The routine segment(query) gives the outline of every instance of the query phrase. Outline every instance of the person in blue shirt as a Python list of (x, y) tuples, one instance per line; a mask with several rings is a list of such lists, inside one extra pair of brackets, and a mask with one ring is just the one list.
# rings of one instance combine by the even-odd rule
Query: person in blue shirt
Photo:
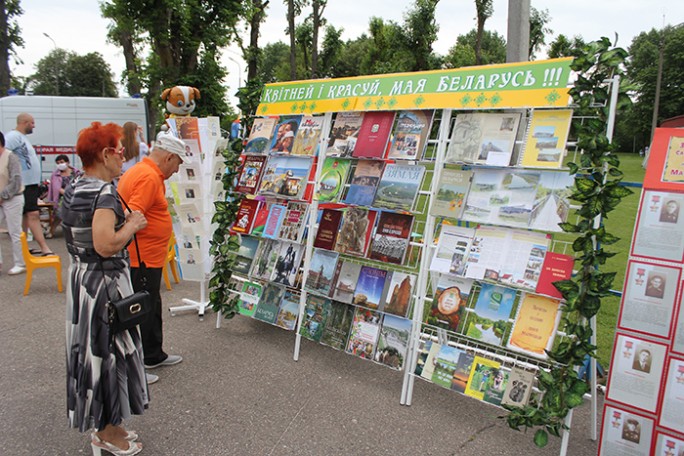
[(34, 239), (39, 244), (41, 255), (55, 255), (46, 243), (39, 217), (40, 210), (38, 203), (40, 192), (39, 186), (42, 177), (40, 161), (27, 136), (32, 133), (35, 127), (35, 122), (33, 116), (27, 113), (22, 113), (17, 116), (17, 123), (16, 128), (5, 135), (6, 143), (5, 147), (15, 153), (20, 160), (22, 172), (22, 182), (25, 188), (24, 193), (24, 203), (22, 224), (24, 230), (30, 229)]

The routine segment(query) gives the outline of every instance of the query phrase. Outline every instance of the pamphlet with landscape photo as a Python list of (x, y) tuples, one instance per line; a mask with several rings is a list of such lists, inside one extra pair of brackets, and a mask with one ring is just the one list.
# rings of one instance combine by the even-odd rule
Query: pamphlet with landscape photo
[(269, 146), (274, 129), (278, 119), (274, 117), (257, 117), (254, 120), (244, 151), (246, 153), (264, 153), (268, 152)]
[(399, 271), (393, 271), (389, 280), (388, 292), (385, 297), (383, 311), (387, 314), (393, 314), (402, 317), (407, 317), (414, 291), (416, 276)]
[(521, 165), (526, 167), (561, 168), (565, 153), (565, 149), (571, 122), (573, 110), (568, 109), (560, 110), (537, 110), (533, 112), (520, 161)]
[(350, 160), (331, 157), (327, 157), (324, 162), (321, 171), (317, 194), (317, 198), (320, 203), (332, 202), (336, 202), (341, 195), (343, 193), (351, 165)]
[(296, 199), (301, 199), (307, 186), (309, 174), (312, 163), (312, 158), (304, 156), (270, 156), (266, 164), (261, 180), (259, 190), (259, 194), (267, 196), (275, 196), (283, 198)]
[(466, 198), (470, 187), (470, 183), (473, 174), (472, 170), (453, 169), (443, 168), (440, 174), (437, 193), (433, 199), (430, 209), (430, 214), (436, 217), (446, 217), (454, 219), (460, 219), (464, 210)]
[(321, 249), (314, 249), (310, 264), (308, 277), (305, 286), (306, 289), (315, 293), (327, 296), (329, 295), (334, 284), (333, 282), (339, 253)]
[(512, 289), (494, 285), (487, 283), (482, 283), (476, 303), (474, 308), (467, 313), (465, 325), (465, 336), (493, 345), (502, 346), (504, 338), (509, 331), (511, 325), (509, 321), (512, 317), (513, 307), (516, 296), (516, 291)]
[(342, 262), (338, 273), (332, 298), (337, 301), (340, 301), (346, 303), (351, 303), (352, 301), (359, 277), (361, 269), (361, 265), (347, 261), (342, 260)]
[(340, 302), (333, 301), (331, 304), (329, 317), (327, 318), (320, 341), (322, 345), (326, 345), (338, 350), (343, 350), (348, 339), (354, 314), (354, 307)]
[(453, 376), (460, 355), (462, 351), (454, 346), (444, 344), (441, 347), (437, 355), (434, 369), (431, 380), (436, 384), (444, 388), (451, 389)]
[(354, 169), (348, 191), (344, 200), (345, 204), (351, 204), (361, 206), (371, 206), (385, 165), (384, 161), (376, 160), (358, 160), (356, 168)]
[(383, 311), (382, 305), (384, 304), (383, 297), (388, 271), (368, 266), (362, 266), (360, 270), (359, 275), (351, 304), (377, 310)]
[(331, 300), (310, 294), (307, 294), (304, 315), (304, 319), (300, 328), (300, 334), (306, 338), (314, 341), (319, 342), (323, 333), (324, 328), (331, 311)]
[(249, 273), (259, 245), (259, 239), (255, 237), (244, 235), (240, 236), (240, 246), (238, 249), (235, 262), (232, 268), (233, 272), (247, 275)]
[(299, 294), (295, 294), (287, 289), (281, 300), (275, 324), (280, 327), (289, 331), (294, 330), (299, 312), (299, 302), (300, 298)]
[(374, 207), (409, 211), (413, 208), (417, 195), (420, 190), (425, 172), (425, 167), (420, 165), (403, 165), (392, 163), (394, 164), (387, 164), (384, 171), (377, 190), (373, 204)]
[(521, 117), (520, 113), (510, 113), (461, 113), (456, 116), (456, 121), (453, 128), (449, 146), (445, 159), (445, 163), (468, 163), (485, 164), (495, 166), (509, 166)]

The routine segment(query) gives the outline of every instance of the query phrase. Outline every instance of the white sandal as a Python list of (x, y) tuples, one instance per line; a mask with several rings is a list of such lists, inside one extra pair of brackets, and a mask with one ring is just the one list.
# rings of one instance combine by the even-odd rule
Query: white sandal
[(115, 456), (132, 456), (138, 454), (142, 449), (142, 445), (137, 442), (129, 441), (128, 449), (121, 449), (110, 443), (103, 440), (96, 435), (92, 433), (91, 447), (93, 452), (93, 456), (102, 456), (102, 450), (106, 451)]

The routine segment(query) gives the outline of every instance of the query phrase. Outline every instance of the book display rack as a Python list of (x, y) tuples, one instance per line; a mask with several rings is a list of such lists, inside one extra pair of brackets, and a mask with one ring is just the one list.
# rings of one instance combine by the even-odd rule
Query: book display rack
[[(572, 111), (567, 108), (568, 59), (524, 63), (536, 85), (510, 92), (479, 68), (408, 74), (373, 77), (377, 87), (361, 78), (266, 85), (249, 140), (237, 188), (249, 195), (233, 230), (245, 234), (239, 255), (246, 260), (237, 272), (242, 279), (240, 312), (296, 332), (294, 359), (298, 359), (302, 337), (405, 372), (400, 403), (410, 406), (416, 377), (495, 405), (524, 405), (534, 393), (535, 371), (551, 366), (545, 352), (564, 335), (557, 332), (562, 298), (551, 282), (567, 279), (572, 274), (573, 259), (562, 251), (567, 245), (554, 238), (571, 212), (569, 197), (574, 180), (562, 166), (566, 154)], [(496, 68), (507, 80), (522, 80), (525, 71), (510, 63)], [(289, 178), (300, 181), (308, 178), (306, 191)], [(549, 73), (558, 76), (555, 82), (542, 81)], [(375, 94), (356, 95), (375, 86)]]
[(178, 249), (179, 266), (184, 280), (198, 281), (200, 285), (200, 300), (183, 299), (183, 305), (170, 307), (171, 314), (181, 311), (194, 310), (202, 317), (209, 303), (208, 294), (208, 278), (212, 268), (212, 257), (209, 253), (209, 234), (214, 231), (211, 225), (214, 209), (213, 200), (223, 199), (221, 178), (225, 171), (225, 166), (221, 154), (227, 145), (227, 139), (220, 137), (219, 117), (196, 118), (192, 117), (168, 119), (170, 130), (186, 143), (186, 156), (190, 159), (190, 163), (181, 165), (178, 172), (171, 177), (167, 189), (168, 207), (172, 217), (176, 246), (169, 247)]

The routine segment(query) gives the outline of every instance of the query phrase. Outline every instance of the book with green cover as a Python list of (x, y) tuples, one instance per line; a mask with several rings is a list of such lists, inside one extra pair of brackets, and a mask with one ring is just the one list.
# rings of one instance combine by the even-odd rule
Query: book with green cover
[(446, 217), (454, 219), (460, 219), (462, 215), (468, 193), (473, 172), (473, 170), (449, 169), (444, 168), (442, 171), (439, 179), (438, 190), (430, 208), (430, 214), (436, 217)]
[(321, 171), (317, 195), (318, 202), (336, 202), (344, 190), (351, 165), (350, 160), (340, 159), (333, 157), (327, 157), (324, 162)]
[(249, 316), (253, 316), (256, 310), (256, 307), (263, 291), (262, 285), (256, 282), (247, 281), (242, 283), (241, 297), (238, 303), (238, 312), (242, 315)]
[(354, 311), (354, 307), (345, 304), (340, 302), (332, 301), (330, 314), (326, 322), (320, 341), (324, 345), (340, 350), (344, 349), (348, 338), (351, 327)]
[(281, 300), (285, 292), (286, 288), (269, 283), (263, 291), (255, 312), (254, 314), (254, 318), (268, 323), (275, 324)]
[(321, 340), (324, 328), (331, 312), (331, 303), (330, 299), (320, 297), (315, 295), (307, 294), (306, 303), (304, 314), (304, 319), (300, 328), (300, 334), (306, 338), (318, 342)]
[(374, 207), (400, 210), (411, 211), (414, 205), (417, 195), (420, 190), (425, 172), (425, 167), (418, 165), (410, 165), (388, 164), (385, 168), (377, 190), (373, 204)]

